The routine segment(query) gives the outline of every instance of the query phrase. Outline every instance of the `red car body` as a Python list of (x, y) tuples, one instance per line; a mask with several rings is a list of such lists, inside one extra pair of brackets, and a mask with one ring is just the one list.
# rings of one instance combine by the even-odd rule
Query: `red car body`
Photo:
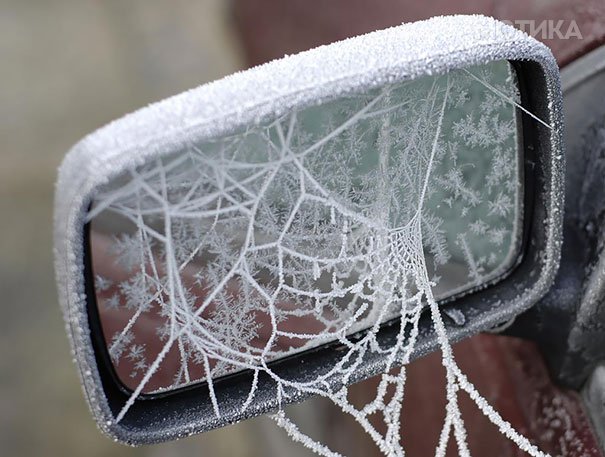
[[(531, 24), (538, 33), (533, 35), (550, 46), (561, 68), (605, 43), (605, 0), (529, 0), (521, 1), (463, 0), (454, 1), (438, 0), (413, 1), (409, 0), (334, 0), (319, 2), (304, 0), (239, 0), (234, 2), (234, 14), (248, 64), (252, 66), (293, 53), (374, 30), (440, 15), (455, 14), (485, 14), (522, 26)], [(604, 455), (578, 392), (556, 386), (551, 379), (545, 362), (536, 345), (528, 341), (516, 338), (484, 334), (468, 339), (455, 346), (457, 362), (486, 399), (518, 430), (551, 455), (575, 457), (598, 457)], [(409, 456), (428, 456), (433, 455), (445, 413), (445, 381), (439, 353), (435, 353), (412, 363), (409, 367), (403, 418), (402, 437)], [(463, 414), (467, 427), (470, 449), (473, 455), (510, 457), (527, 455), (498, 431), (467, 398), (462, 401)], [(361, 434), (345, 433), (347, 443), (339, 443), (359, 455), (372, 455), (376, 451)], [(375, 390), (375, 380), (371, 379), (354, 386), (351, 394), (367, 401)], [(456, 455), (455, 444), (449, 443), (448, 455)]]

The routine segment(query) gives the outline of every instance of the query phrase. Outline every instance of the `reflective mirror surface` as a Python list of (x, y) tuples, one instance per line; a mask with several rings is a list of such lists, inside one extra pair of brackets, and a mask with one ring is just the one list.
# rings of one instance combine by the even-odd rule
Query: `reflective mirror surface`
[(108, 351), (119, 379), (130, 390), (144, 382), (143, 393), (158, 392), (260, 366), (288, 355), (338, 339), (346, 345), (347, 335), (387, 321), (422, 303), (415, 295), (414, 278), (425, 264), (439, 301), (501, 278), (516, 264), (521, 247), (523, 175), (515, 103), (519, 98), (515, 74), (509, 63), (502, 61), (445, 74), (402, 82), (302, 109), (188, 147), (133, 170), (110, 183), (96, 196), (89, 214), (91, 258), (98, 309)]

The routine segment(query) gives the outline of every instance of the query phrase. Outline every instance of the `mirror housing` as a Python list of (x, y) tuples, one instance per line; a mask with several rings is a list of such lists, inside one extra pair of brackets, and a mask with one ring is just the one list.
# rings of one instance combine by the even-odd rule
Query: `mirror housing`
[[(299, 391), (278, 399), (275, 382), (268, 376), (259, 375), (257, 394), (244, 411), (240, 403), (248, 396), (252, 373), (240, 372), (220, 380), (215, 387), (215, 395), (222, 406), (219, 418), (214, 413), (207, 384), (197, 384), (168, 393), (135, 398), (123, 419), (115, 420), (131, 396), (117, 381), (111, 368), (95, 305), (86, 215), (97, 190), (131, 167), (141, 165), (197, 141), (214, 138), (233, 129), (283, 115), (291, 110), (325, 102), (333, 98), (398, 82), (500, 60), (509, 60), (517, 71), (523, 108), (548, 124), (549, 128), (525, 114), (521, 116), (525, 174), (524, 247), (519, 265), (505, 279), (447, 303), (447, 314), (458, 316), (448, 323), (447, 333), (453, 341), (499, 326), (532, 306), (549, 290), (558, 266), (561, 243), (564, 156), (562, 142), (561, 94), (557, 64), (548, 48), (525, 34), (495, 20), (480, 16), (454, 16), (437, 18), (380, 31), (287, 57), (194, 89), (132, 113), (86, 137), (70, 151), (59, 170), (54, 215), (55, 265), (59, 296), (85, 394), (98, 426), (113, 438), (128, 444), (149, 444), (198, 433), (275, 410), (282, 404), (304, 400)], [(337, 345), (328, 344), (273, 363), (281, 378), (313, 376), (314, 367), (333, 365), (339, 357)], [(415, 358), (438, 348), (429, 316), (422, 316)], [(359, 381), (382, 371), (386, 360), (369, 352), (350, 382)], [(384, 325), (376, 336), (382, 346), (393, 344), (399, 330), (396, 325)]]

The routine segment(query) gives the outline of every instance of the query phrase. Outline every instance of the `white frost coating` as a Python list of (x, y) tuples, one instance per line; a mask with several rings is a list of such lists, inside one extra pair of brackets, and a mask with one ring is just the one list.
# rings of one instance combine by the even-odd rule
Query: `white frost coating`
[[(326, 396), (355, 419), (386, 456), (404, 455), (400, 434), (406, 367), (414, 350), (421, 311), (429, 304), (447, 372), (447, 413), (436, 456), (443, 456), (452, 430), (461, 456), (469, 455), (464, 424), (458, 406), (457, 391), (466, 390), (491, 420), (523, 449), (534, 455), (542, 455), (497, 416), (456, 368), (434, 296), (435, 281), (429, 280), (428, 257), (438, 266), (446, 264), (453, 268), (454, 244), (448, 245), (447, 236), (461, 243), (458, 267), (473, 285), (484, 283), (489, 253), (495, 256), (497, 243), (472, 251), (465, 214), (487, 227), (484, 234), (514, 226), (518, 185), (515, 105), (516, 87), (506, 62), (421, 79), (339, 99), (320, 108), (295, 111), (274, 120), (212, 142), (199, 144), (133, 170), (97, 193), (87, 219), (93, 222), (92, 238), (98, 220), (112, 215), (130, 223), (135, 231), (115, 238), (109, 250), (130, 276), (116, 287), (120, 291), (105, 301), (98, 298), (99, 307), (128, 307), (133, 315), (111, 339), (110, 353), (117, 367), (131, 361), (134, 392), (115, 419), (119, 422), (174, 351), (179, 368), (166, 388), (175, 388), (201, 378), (208, 383), (215, 416), (220, 419), (222, 406), (214, 394), (217, 377), (243, 368), (271, 375), (281, 391)], [(305, 349), (335, 340), (344, 345), (341, 360), (312, 380), (301, 382), (281, 378), (268, 362), (288, 354), (290, 348)], [(375, 400), (359, 410), (347, 401), (346, 387), (336, 393), (325, 382), (336, 379), (346, 386), (367, 352), (380, 352), (387, 362)], [(281, 412), (275, 418), (293, 438), (323, 456), (334, 453), (301, 433)], [(375, 339), (381, 323), (398, 316), (401, 328), (396, 344), (385, 347)], [(134, 329), (145, 316), (155, 316), (157, 334), (146, 332), (137, 338)], [(96, 276), (97, 297), (102, 297), (113, 284), (109, 276)], [(371, 422), (369, 415), (381, 414), (388, 429), (383, 435)], [(258, 392), (254, 381), (240, 410), (245, 411)], [(451, 220), (439, 218), (442, 205), (456, 210)], [(351, 332), (369, 327), (362, 339), (350, 339)], [(396, 362), (403, 365), (396, 374), (389, 373)], [(431, 240), (430, 231), (441, 235), (442, 241)], [(156, 352), (145, 348), (159, 341)], [(427, 205), (431, 194), (438, 202)]]
[[(258, 123), (267, 118), (279, 118), (293, 109), (359, 91), (380, 87), (388, 83), (498, 59), (531, 58), (540, 62), (551, 72), (554, 60), (546, 48), (518, 31), (490, 19), (479, 17), (449, 17), (435, 19), (375, 33), (272, 63), (225, 79), (173, 98), (126, 117), (83, 140), (67, 157), (59, 173), (55, 218), (56, 269), (60, 296), (91, 408), (104, 430), (126, 441), (137, 441), (115, 426), (142, 388), (136, 391), (117, 418), (110, 412), (101, 389), (88, 334), (82, 273), (82, 230), (89, 204), (102, 186), (126, 171), (194, 143), (218, 137), (243, 125)], [(409, 307), (402, 315), (402, 329), (411, 329), (407, 340), (401, 335), (397, 342), (404, 355), (398, 374), (383, 374), (376, 400), (359, 411), (346, 401), (346, 390), (331, 392), (323, 388), (320, 383), (291, 386), (314, 394), (327, 396), (356, 419), (386, 455), (403, 455), (399, 440), (399, 413), (405, 380), (405, 365), (413, 351), (421, 300), (425, 301), (430, 308), (447, 374), (447, 415), (437, 455), (444, 455), (446, 442), (452, 430), (461, 455), (468, 455), (464, 428), (457, 402), (457, 391), (465, 390), (488, 417), (517, 444), (532, 455), (544, 455), (499, 417), (469, 383), (454, 362), (439, 308), (434, 298), (422, 248), (421, 210), (434, 156), (438, 147), (442, 116), (438, 116), (427, 168), (419, 175), (421, 184), (417, 211), (401, 229), (401, 233), (390, 233), (384, 239), (388, 252), (402, 248), (407, 252), (399, 274), (403, 272), (413, 280), (418, 293), (401, 303)], [(328, 449), (304, 436), (279, 412), (277, 420), (295, 439), (322, 455), (333, 455)], [(387, 432), (384, 436), (377, 432), (366, 417), (376, 410), (384, 413)], [(367, 349), (384, 350), (372, 346), (372, 331), (350, 350), (355, 357)], [(344, 381), (352, 374), (357, 358), (343, 360), (341, 374)], [(539, 287), (544, 288), (557, 261), (547, 256), (545, 262), (547, 275)], [(558, 244), (557, 229), (549, 227), (548, 243)], [(388, 384), (396, 385), (393, 401), (384, 400)], [(549, 187), (556, 193), (559, 185), (557, 173)], [(550, 91), (557, 91), (557, 82), (550, 81)], [(220, 406), (214, 400), (216, 414), (221, 415)], [(545, 254), (550, 257), (556, 250), (556, 245)], [(174, 341), (178, 335), (171, 330), (170, 339)], [(148, 373), (153, 373), (156, 363), (151, 364)], [(549, 211), (557, 212), (557, 201)], [(552, 124), (557, 118), (545, 120)], [(561, 126), (553, 125), (555, 132)]]
[[(110, 355), (131, 388), (135, 388), (164, 341), (177, 332), (171, 365), (163, 361), (143, 392), (179, 387), (204, 377), (206, 355), (214, 378), (244, 368), (263, 369), (266, 362), (338, 339), (348, 346), (347, 335), (410, 312), (423, 300), (414, 296), (417, 249), (423, 250), (437, 297), (453, 296), (501, 276), (519, 253), (520, 177), (515, 105), (493, 93), (494, 86), (516, 98), (516, 81), (507, 61), (471, 69), (480, 75), (477, 80), (460, 71), (389, 86), (299, 111), (214, 141), (196, 145), (132, 171), (98, 192), (87, 220), (91, 220), (92, 263), (101, 321), (122, 319), (108, 339)], [(153, 322), (157, 332), (145, 331)]]

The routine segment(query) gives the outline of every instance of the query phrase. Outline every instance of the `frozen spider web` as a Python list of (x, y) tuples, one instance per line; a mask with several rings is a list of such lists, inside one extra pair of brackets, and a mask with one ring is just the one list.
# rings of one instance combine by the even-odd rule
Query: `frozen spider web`
[[(359, 424), (385, 456), (405, 456), (400, 432), (407, 364), (411, 361), (418, 339), (420, 314), (430, 313), (446, 371), (446, 416), (434, 455), (443, 457), (452, 434), (461, 456), (470, 455), (458, 400), (459, 391), (466, 392), (483, 413), (508, 437), (531, 456), (545, 455), (507, 423), (484, 399), (456, 365), (438, 302), (441, 297), (468, 290), (503, 273), (517, 244), (519, 193), (515, 107), (518, 99), (511, 70), (504, 63), (498, 72), (480, 68), (388, 86), (294, 112), (186, 149), (132, 170), (109, 185), (96, 197), (89, 215), (93, 229), (93, 264), (97, 296), (109, 353), (115, 366), (133, 392), (115, 420), (120, 421), (140, 395), (206, 381), (215, 416), (221, 417), (221, 405), (214, 388), (222, 376), (243, 370), (253, 373), (249, 394), (238, 407), (245, 412), (257, 394), (259, 375), (269, 375), (275, 382), (279, 405), (290, 396), (320, 395), (330, 400)], [(270, 362), (330, 342), (338, 342), (342, 348), (339, 360), (308, 380), (283, 379)], [(349, 401), (347, 388), (366, 356), (378, 353), (385, 361), (375, 398), (361, 408)], [(291, 438), (322, 456), (340, 455), (300, 431), (281, 409), (272, 416)], [(398, 320), (399, 332), (395, 342), (385, 347), (377, 336), (383, 323)], [(372, 418), (379, 415), (387, 428), (377, 428)], [(484, 170), (481, 180), (474, 178), (477, 167)]]

